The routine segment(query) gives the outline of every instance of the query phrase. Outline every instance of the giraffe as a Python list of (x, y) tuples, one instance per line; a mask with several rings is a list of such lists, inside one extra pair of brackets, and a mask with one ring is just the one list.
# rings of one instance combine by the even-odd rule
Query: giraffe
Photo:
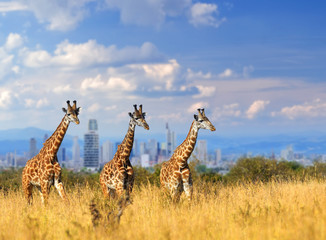
[(25, 166), (22, 173), (22, 187), (27, 201), (30, 205), (32, 202), (32, 190), (33, 186), (37, 187), (40, 193), (42, 201), (42, 205), (47, 203), (50, 188), (53, 184), (54, 185), (62, 199), (67, 202), (68, 201), (63, 185), (61, 181), (61, 168), (58, 162), (57, 156), (57, 152), (59, 148), (67, 130), (70, 122), (75, 122), (78, 126), (79, 122), (78, 116), (80, 108), (76, 106), (76, 101), (73, 101), (73, 106), (70, 105), (70, 101), (67, 101), (68, 109), (62, 108), (65, 113), (65, 115), (55, 131), (48, 139), (44, 142), (43, 147), (38, 154), (28, 161)]
[(161, 187), (169, 192), (174, 202), (178, 202), (183, 191), (184, 191), (189, 201), (192, 197), (192, 180), (190, 170), (187, 161), (194, 149), (197, 139), (199, 128), (208, 129), (214, 132), (216, 129), (205, 115), (204, 109), (198, 109), (198, 115), (194, 115), (195, 120), (193, 121), (188, 134), (186, 138), (183, 143), (178, 146), (171, 157), (168, 161), (163, 163), (160, 174), (160, 179)]
[(129, 197), (133, 187), (134, 179), (134, 175), (132, 166), (130, 162), (129, 158), (133, 145), (134, 136), (135, 130), (136, 125), (140, 126), (149, 131), (149, 127), (145, 119), (146, 112), (142, 112), (142, 105), (139, 105), (139, 110), (137, 110), (137, 105), (133, 105), (135, 110), (133, 113), (129, 112), (130, 119), (129, 123), (129, 127), (124, 139), (120, 145), (112, 160), (105, 164), (101, 172), (100, 177), (100, 183), (103, 193), (106, 198), (117, 196), (121, 198), (124, 192), (126, 198), (125, 200), (129, 201)]

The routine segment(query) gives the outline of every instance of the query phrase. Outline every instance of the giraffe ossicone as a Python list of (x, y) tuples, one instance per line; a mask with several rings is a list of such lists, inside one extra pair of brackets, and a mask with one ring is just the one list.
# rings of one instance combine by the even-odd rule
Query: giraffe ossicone
[(198, 132), (199, 128), (215, 131), (216, 129), (206, 116), (203, 108), (198, 110), (198, 115), (194, 114), (194, 119), (191, 126), (187, 136), (183, 143), (178, 146), (171, 157), (168, 161), (163, 163), (160, 173), (160, 178), (161, 188), (168, 191), (172, 197), (173, 201), (179, 201), (181, 195), (184, 190), (187, 198), (191, 200), (193, 191), (192, 180), (190, 170), (187, 161), (194, 149), (197, 140)]
[(65, 192), (61, 179), (61, 168), (58, 161), (57, 157), (57, 153), (60, 146), (70, 123), (73, 122), (79, 124), (78, 114), (79, 115), (80, 108), (76, 106), (77, 102), (73, 100), (73, 106), (70, 105), (70, 101), (68, 99), (67, 104), (67, 108), (61, 108), (65, 113), (65, 115), (60, 123), (57, 128), (51, 136), (44, 142), (43, 147), (38, 154), (28, 161), (25, 166), (22, 173), (22, 186), (25, 197), (27, 199), (28, 203), (32, 203), (32, 190), (33, 186), (37, 187), (41, 195), (42, 203), (46, 204), (48, 200), (48, 197), (51, 186), (54, 185), (62, 199), (68, 202), (68, 199)]
[(136, 125), (140, 126), (149, 131), (149, 127), (145, 119), (146, 113), (142, 111), (142, 105), (139, 105), (139, 109), (137, 109), (137, 105), (134, 105), (134, 113), (129, 112), (130, 119), (129, 124), (128, 130), (123, 141), (118, 147), (117, 151), (114, 156), (112, 160), (105, 164), (101, 172), (100, 177), (100, 183), (104, 196), (109, 198), (110, 196), (114, 197), (116, 196), (120, 198), (124, 197), (128, 202), (133, 188), (134, 178), (134, 174), (132, 166), (129, 158), (133, 145), (135, 130)]

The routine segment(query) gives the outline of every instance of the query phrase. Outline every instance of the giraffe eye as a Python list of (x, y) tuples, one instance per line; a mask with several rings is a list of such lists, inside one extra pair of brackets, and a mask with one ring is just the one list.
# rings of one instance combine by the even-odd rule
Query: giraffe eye
[(135, 120), (138, 120), (140, 118), (136, 117)]
[(69, 113), (66, 115), (70, 116), (72, 114)]
[(205, 120), (197, 120), (201, 123)]

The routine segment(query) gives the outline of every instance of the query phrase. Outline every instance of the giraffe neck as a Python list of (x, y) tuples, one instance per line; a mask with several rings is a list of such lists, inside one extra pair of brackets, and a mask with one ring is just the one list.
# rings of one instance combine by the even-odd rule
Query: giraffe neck
[(135, 129), (136, 124), (131, 121), (133, 120), (130, 120), (129, 125), (129, 127), (126, 135), (125, 136), (124, 140), (122, 142), (119, 146), (119, 151), (120, 155), (125, 157), (129, 157), (133, 146), (134, 137)]
[(190, 128), (190, 129), (186, 138), (181, 145), (180, 144), (174, 152), (173, 157), (177, 160), (179, 165), (182, 165), (186, 164), (187, 161), (193, 151), (197, 140), (198, 132), (199, 128), (198, 127), (195, 123), (195, 121), (194, 120)]
[(44, 152), (46, 152), (52, 156), (55, 156), (57, 153), (60, 146), (62, 142), (69, 125), (70, 122), (69, 121), (65, 116), (60, 123), (55, 131), (46, 141), (43, 145), (44, 145), (40, 152), (46, 153)]

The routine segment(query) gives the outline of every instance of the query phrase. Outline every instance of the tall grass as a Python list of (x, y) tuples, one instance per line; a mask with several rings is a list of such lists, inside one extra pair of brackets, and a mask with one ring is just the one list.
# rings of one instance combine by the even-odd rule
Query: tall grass
[[(172, 202), (170, 198), (162, 193), (159, 188), (150, 184), (146, 184), (135, 188), (132, 195), (133, 203), (126, 208), (121, 217), (119, 225), (115, 220), (117, 203), (113, 201), (108, 202), (103, 199), (99, 188), (95, 186), (72, 187), (67, 190), (70, 200), (70, 204), (66, 205), (55, 191), (51, 192), (48, 206), (42, 208), (40, 198), (35, 190), (33, 205), (28, 206), (20, 190), (0, 191), (0, 239), (326, 239), (326, 183), (318, 181), (296, 182), (272, 182), (263, 184), (255, 183), (228, 185), (203, 183), (194, 185), (194, 199), (190, 202), (183, 198), (176, 204)], [(101, 216), (96, 227), (93, 223), (89, 205), (93, 202)]]

